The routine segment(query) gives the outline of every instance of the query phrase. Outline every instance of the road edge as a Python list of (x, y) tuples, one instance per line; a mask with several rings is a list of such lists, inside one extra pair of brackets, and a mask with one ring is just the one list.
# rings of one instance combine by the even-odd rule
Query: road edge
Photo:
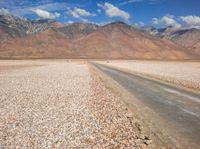
[(165, 80), (167, 79), (162, 79), (162, 77), (157, 76), (146, 73), (142, 73), (138, 72), (125, 68), (121, 68), (113, 66), (107, 65), (104, 63), (100, 63), (96, 62), (99, 64), (104, 65), (117, 70), (122, 71), (135, 75), (151, 80), (163, 83), (164, 84), (169, 85), (173, 87), (178, 88), (191, 92), (200, 94), (200, 90), (199, 88), (195, 88), (191, 86), (187, 86), (182, 84), (174, 83), (176, 82)]
[[(160, 118), (157, 114), (147, 107), (142, 103), (133, 95), (126, 90), (119, 84), (114, 80), (112, 78), (105, 74), (97, 68), (92, 63), (88, 63), (89, 66), (92, 70), (95, 75), (99, 76), (106, 86), (109, 89), (114, 93), (119, 96), (121, 97), (122, 101), (121, 103), (127, 107), (129, 111), (133, 114), (132, 118), (136, 118), (138, 121), (140, 129), (142, 129), (143, 132), (149, 135), (152, 140), (154, 144), (152, 147), (153, 148), (180, 148), (180, 144), (177, 143), (174, 139), (167, 135), (167, 133), (161, 128), (155, 127), (155, 122), (154, 124), (153, 120), (149, 119), (149, 115), (153, 115), (157, 118), (155, 119), (160, 119)], [(161, 121), (159, 125), (162, 126), (166, 125)], [(133, 98), (135, 103), (134, 104), (131, 102), (129, 101), (133, 101)]]

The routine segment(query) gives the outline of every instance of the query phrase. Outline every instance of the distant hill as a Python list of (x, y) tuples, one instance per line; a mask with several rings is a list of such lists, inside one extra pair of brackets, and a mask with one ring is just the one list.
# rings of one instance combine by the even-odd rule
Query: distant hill
[(26, 37), (24, 36), (35, 34), (46, 30), (52, 27), (52, 26), (55, 21), (51, 20), (39, 20), (31, 21), (24, 18), (19, 17), (10, 15), (0, 15), (0, 37), (1, 41), (0, 42), (2, 42), (8, 39), (22, 37)]
[(95, 31), (99, 28), (99, 26), (94, 24), (88, 23), (71, 23), (73, 24), (69, 24), (64, 26), (60, 28), (58, 28), (58, 32), (59, 31), (65, 34), (66, 36), (67, 37), (71, 39), (79, 38), (87, 35)]
[(171, 27), (164, 28), (160, 29), (158, 29), (151, 27), (145, 27), (147, 28), (143, 28), (143, 31), (151, 35), (162, 38), (166, 39), (170, 39), (177, 43), (178, 44), (186, 48), (188, 51), (189, 52), (200, 56), (200, 29), (193, 28), (187, 29), (175, 29)]
[(74, 41), (74, 49), (84, 51), (82, 52), (86, 55), (82, 55), (87, 57), (102, 58), (130, 58), (145, 59), (186, 59), (191, 56), (184, 52), (184, 49), (178, 45), (168, 40), (158, 38), (146, 35), (147, 34), (142, 33), (136, 29), (122, 22), (114, 22), (98, 28), (96, 31), (84, 37)]
[(90, 58), (113, 59), (183, 59), (193, 59), (197, 57), (186, 50), (186, 49), (170, 40), (158, 38), (143, 32), (123, 22), (114, 22), (103, 26), (87, 23), (74, 23), (65, 25), (51, 20), (38, 20), (34, 21), (28, 20), (14, 16), (0, 16), (0, 37), (1, 41), (0, 48), (0, 57), (3, 58)]

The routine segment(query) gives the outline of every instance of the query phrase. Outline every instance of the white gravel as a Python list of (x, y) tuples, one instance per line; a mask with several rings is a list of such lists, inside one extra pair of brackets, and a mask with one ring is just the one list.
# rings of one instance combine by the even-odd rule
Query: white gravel
[(99, 62), (110, 66), (111, 66), (126, 70), (132, 72), (146, 75), (172, 83), (182, 86), (194, 89), (200, 90), (200, 62), (176, 62), (170, 61), (172, 62), (166, 61), (143, 61), (139, 60), (141, 61), (115, 61), (103, 62)]
[[(23, 67), (15, 69), (11, 69), (2, 71), (0, 66), (0, 147), (7, 147), (30, 148), (68, 148), (72, 147), (95, 148), (149, 148), (147, 144), (150, 144), (149, 137), (141, 133), (137, 128), (138, 125), (131, 119), (125, 106), (120, 102), (120, 98), (115, 95), (108, 89), (104, 85), (99, 79), (98, 77), (91, 74), (87, 65), (79, 62), (74, 63), (58, 62), (50, 62), (37, 62), (37, 66), (30, 66), (35, 65), (33, 61), (28, 67)], [(8, 64), (15, 66), (17, 61), (2, 61), (1, 66)], [(27, 61), (19, 62), (16, 64), (22, 65), (31, 63)]]

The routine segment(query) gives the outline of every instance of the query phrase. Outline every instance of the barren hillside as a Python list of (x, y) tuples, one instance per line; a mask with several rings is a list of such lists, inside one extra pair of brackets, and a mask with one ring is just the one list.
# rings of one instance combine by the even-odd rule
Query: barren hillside
[(115, 22), (102, 26), (98, 26), (94, 24), (84, 23), (75, 23), (65, 26), (56, 22), (52, 22), (52, 20), (39, 20), (35, 22), (16, 17), (9, 16), (7, 17), (3, 17), (0, 26), (1, 38), (0, 53), (0, 58), (84, 58), (117, 59), (175, 59), (190, 59), (197, 58), (181, 46), (169, 40), (151, 36), (144, 33), (133, 27), (122, 22)]

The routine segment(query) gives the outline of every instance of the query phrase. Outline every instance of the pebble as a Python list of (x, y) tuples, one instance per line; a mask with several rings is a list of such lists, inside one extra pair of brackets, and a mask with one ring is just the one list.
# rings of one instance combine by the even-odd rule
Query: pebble
[[(41, 66), (33, 66), (17, 69), (12, 69), (0, 71), (0, 146), (6, 148), (10, 147), (21, 148), (77, 148), (145, 148), (144, 144), (149, 145), (149, 139), (141, 139), (136, 137), (142, 132), (140, 132), (130, 125), (130, 121), (135, 118), (128, 112), (126, 107), (120, 101), (120, 97), (116, 96), (111, 90), (107, 89), (99, 77), (91, 73), (87, 64), (79, 64), (75, 62), (50, 61), (40, 62), (37, 61)], [(26, 64), (30, 61), (21, 61)], [(12, 65), (12, 61), (8, 63)], [(30, 64), (34, 63), (32, 60)], [(16, 61), (13, 62), (14, 65)]]

